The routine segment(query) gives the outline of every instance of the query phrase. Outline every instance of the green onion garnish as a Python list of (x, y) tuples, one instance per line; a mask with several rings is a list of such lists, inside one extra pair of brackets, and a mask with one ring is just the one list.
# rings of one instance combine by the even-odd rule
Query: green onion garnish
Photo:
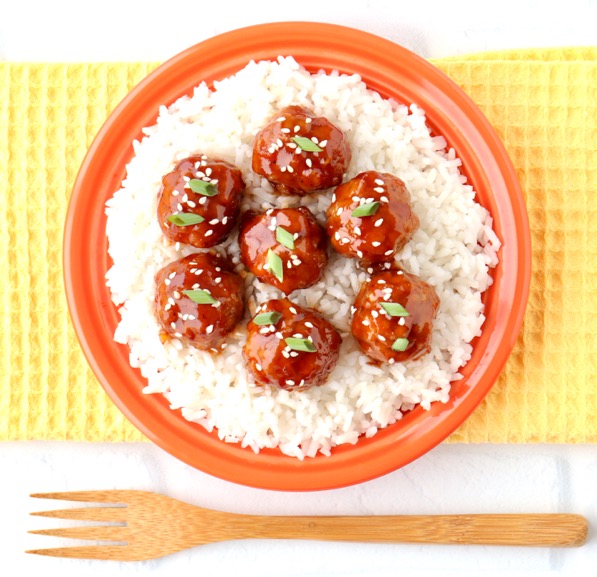
[(399, 352), (405, 351), (408, 346), (409, 342), (408, 339), (404, 338), (397, 338), (393, 344), (392, 346), (392, 350), (397, 351), (401, 351)]
[(363, 204), (354, 209), (350, 216), (357, 217), (361, 217), (374, 215), (378, 211), (380, 204), (379, 200), (374, 202)]
[(214, 196), (219, 192), (216, 186), (210, 182), (198, 179), (192, 179), (188, 181), (188, 185), (193, 192), (201, 194), (209, 197)]
[(202, 216), (194, 213), (188, 213), (181, 212), (170, 215), (166, 219), (177, 226), (187, 226), (201, 223), (205, 220)]
[(281, 258), (270, 249), (269, 248), (267, 256), (267, 263), (269, 267), (269, 271), (281, 282), (283, 281), (283, 263)]
[(390, 316), (395, 317), (402, 317), (409, 316), (408, 312), (403, 306), (398, 303), (390, 302), (380, 302), (382, 307)]
[(271, 312), (267, 312), (261, 313), (257, 315), (253, 318), (253, 322), (258, 325), (269, 325), (276, 324), (282, 316), (280, 312), (274, 311)]
[(320, 152), (324, 150), (310, 139), (305, 137), (295, 136), (290, 139), (294, 142), (303, 150), (307, 152)]
[(293, 251), (295, 247), (293, 234), (289, 232), (283, 228), (278, 226), (276, 229), (276, 239), (280, 244)]
[(198, 304), (214, 304), (218, 302), (213, 296), (204, 290), (200, 289), (196, 289), (192, 290), (185, 290), (181, 292), (193, 301)]
[(304, 352), (316, 352), (316, 348), (310, 340), (301, 338), (288, 337), (284, 339), (287, 345), (293, 350)]

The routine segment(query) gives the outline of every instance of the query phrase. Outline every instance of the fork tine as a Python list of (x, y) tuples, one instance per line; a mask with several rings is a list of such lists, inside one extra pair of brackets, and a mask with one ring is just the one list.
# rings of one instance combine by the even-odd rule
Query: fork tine
[(102, 491), (85, 491), (63, 492), (35, 493), (29, 495), (34, 498), (64, 500), (88, 502), (103, 503), (125, 503), (134, 491), (120, 490), (106, 490)]
[(72, 558), (89, 559), (114, 560), (118, 560), (122, 561), (131, 560), (126, 546), (112, 545), (101, 545), (97, 546), (83, 546), (71, 547), (53, 548), (29, 550), (25, 553), (47, 556)]
[(44, 529), (27, 531), (32, 534), (61, 537), (75, 539), (86, 539), (102, 541), (127, 541), (128, 531), (126, 527), (120, 526), (109, 525), (105, 526), (82, 526), (66, 528)]
[(79, 508), (33, 512), (29, 514), (35, 516), (73, 520), (94, 521), (121, 522), (126, 522), (127, 507), (93, 507), (91, 508)]

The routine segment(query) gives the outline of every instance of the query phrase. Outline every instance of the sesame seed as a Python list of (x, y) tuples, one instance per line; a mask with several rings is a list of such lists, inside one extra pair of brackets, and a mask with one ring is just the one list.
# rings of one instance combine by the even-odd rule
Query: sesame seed
[(211, 225), (215, 225), (219, 223), (219, 219), (216, 218), (209, 221), (210, 226)]
[(331, 201), (334, 202), (336, 201), (336, 194), (334, 193), (333, 192)]
[(196, 317), (194, 315), (190, 314), (187, 314), (189, 315), (185, 315), (187, 316), (187, 320), (196, 320)]
[(171, 322), (170, 326), (171, 326), (172, 329), (176, 329), (176, 324), (175, 322)]
[(384, 196), (382, 196), (381, 198), (380, 196), (380, 201), (387, 203), (389, 202), (388, 197)]
[(173, 295), (175, 299), (180, 299), (181, 297), (181, 295), (179, 291), (174, 291)]
[(377, 227), (381, 226), (382, 223), (383, 225), (383, 218), (381, 218), (376, 221), (375, 220), (374, 226)]
[(221, 223), (224, 225), (226, 225), (228, 221), (228, 217), (226, 215), (224, 218), (223, 216)]
[(289, 311), (293, 314), (297, 314), (297, 311), (295, 307), (289, 307)]
[(220, 284), (222, 279), (221, 277), (217, 277), (214, 282), (216, 283), (214, 284)]
[(262, 368), (260, 364), (258, 362), (257, 364), (256, 362), (255, 367), (258, 371), (262, 371)]
[(169, 303), (167, 303), (164, 308), (164, 312), (165, 311), (171, 310), (170, 309), (172, 305)]
[(222, 304), (221, 301), (216, 301), (216, 302), (212, 304), (213, 308), (219, 308), (221, 305)]
[(294, 171), (293, 167), (289, 165), (287, 166), (287, 170), (289, 173), (293, 173)]
[(287, 263), (287, 267), (288, 269), (292, 268), (293, 265), (291, 260), (288, 260)]
[(324, 147), (326, 146), (328, 141), (327, 140), (323, 140), (319, 142), (319, 146), (322, 148), (326, 148)]
[(205, 177), (205, 173), (202, 171), (198, 171), (196, 175), (199, 178), (203, 178)]
[(358, 202), (362, 200), (365, 200), (360, 198), (362, 197), (357, 196), (354, 196), (350, 199), (354, 202)]
[(277, 148), (273, 145), (268, 148), (268, 153), (271, 154), (275, 153), (277, 150)]
[(295, 125), (293, 131), (294, 129), (295, 134), (296, 133), (300, 131), (300, 127), (299, 125)]
[(341, 244), (348, 244), (350, 241), (350, 239), (346, 237), (343, 237), (340, 241)]
[(293, 236), (294, 240), (297, 240), (299, 237), (299, 233), (294, 233)]
[(168, 298), (168, 303), (172, 306), (174, 306), (176, 304), (173, 298), (171, 297)]
[(359, 258), (363, 258), (363, 254), (361, 250), (357, 250), (356, 253), (358, 257)]
[(378, 340), (379, 340), (385, 343), (386, 339), (383, 335), (377, 335)]
[(336, 240), (340, 240), (340, 235), (339, 231), (336, 231), (334, 235), (334, 237)]
[(205, 236), (207, 237), (212, 235), (213, 234), (213, 230), (209, 229), (211, 230), (206, 231)]
[(370, 324), (369, 320), (365, 319), (362, 322), (363, 325), (365, 326), (369, 326)]
[(296, 143), (292, 142), (288, 143), (287, 142), (287, 147), (291, 149), (297, 149), (297, 147)]
[(169, 277), (167, 278), (172, 279), (176, 276), (176, 272), (172, 272), (169, 276)]
[(380, 279), (376, 282), (378, 282), (378, 284), (386, 284), (386, 281), (382, 279)]
[(217, 179), (213, 179), (212, 178), (211, 183), (215, 185), (216, 184), (220, 181)]
[(260, 335), (261, 334), (264, 335), (269, 333), (269, 329), (268, 327), (264, 327), (259, 330)]
[(209, 334), (213, 333), (214, 327), (213, 325), (209, 325), (206, 329), (206, 333)]
[(306, 125), (307, 124), (310, 124), (312, 121), (313, 120), (309, 117), (308, 116), (305, 120)]
[(168, 286), (172, 283), (171, 282), (170, 279), (165, 279), (164, 282), (165, 285)]
[(287, 379), (286, 382), (287, 385), (289, 386), (293, 386), (295, 385), (295, 381), (291, 379)]
[(314, 328), (314, 326), (311, 322), (307, 321), (306, 323), (305, 321), (305, 326), (309, 328)]
[(392, 254), (394, 252), (392, 251), (394, 250), (390, 249), (383, 254), (386, 256), (388, 256)]
[(282, 128), (281, 131), (282, 132), (286, 134), (291, 132), (291, 129), (287, 128)]
[(405, 319), (404, 317), (400, 317), (398, 321), (398, 324), (402, 326), (406, 325), (405, 324)]
[(366, 269), (368, 274), (372, 274), (373, 273), (373, 269), (374, 268), (370, 267)]
[(376, 192), (382, 193), (386, 191), (385, 190), (383, 187), (374, 187), (374, 189), (372, 189)]
[(212, 173), (212, 168), (208, 167), (209, 168), (206, 168), (205, 172), (206, 176), (210, 176)]
[(176, 332), (175, 331), (174, 336), (178, 338), (182, 338), (182, 334), (178, 332)]
[(303, 333), (296, 333), (292, 335), (294, 336), (292, 337), (297, 338), (304, 338), (302, 334)]
[(286, 358), (290, 358), (290, 356), (288, 352), (284, 349), (283, 351), (282, 349), (282, 355)]
[(178, 203), (177, 206), (177, 210), (180, 211), (178, 212), (183, 211), (183, 207), (181, 203)]
[(311, 141), (315, 143), (316, 144), (318, 144), (319, 141), (317, 137), (316, 136), (312, 136), (314, 137), (311, 137)]
[(275, 333), (275, 335), (278, 339), (282, 340), (283, 338), (283, 337), (282, 333), (278, 331), (278, 332)]
[(394, 358), (390, 358), (388, 361), (389, 364), (393, 364), (395, 363), (395, 359)]
[(356, 311), (356, 307), (355, 306), (351, 306), (351, 312), (353, 315)]
[(202, 196), (198, 201), (200, 205), (204, 205), (207, 201), (207, 197), (206, 196)]
[(306, 160), (306, 164), (310, 169), (312, 166), (312, 160), (309, 158), (307, 158)]
[(283, 172), (285, 172), (287, 167), (286, 166), (282, 166), (281, 168), (280, 166), (280, 171)]
[(185, 193), (181, 199), (182, 204), (183, 203), (187, 203), (187, 202), (189, 198), (188, 199), (188, 194)]
[(382, 242), (376, 241), (374, 241), (371, 243), (373, 247), (379, 247), (381, 243)]
[(383, 185), (384, 183), (385, 182), (381, 179), (375, 179), (375, 184), (379, 185)]
[(284, 144), (281, 139), (278, 138), (276, 141), (276, 145), (281, 148)]
[(374, 311), (371, 311), (371, 316), (374, 318), (378, 318), (379, 314), (376, 310), (372, 310)]
[(276, 119), (278, 123), (279, 122), (284, 122), (286, 120), (284, 116), (281, 116)]
[(299, 353), (295, 351), (292, 351), (289, 353), (291, 357), (298, 357), (299, 355)]
[(172, 191), (172, 196), (176, 197), (177, 195), (178, 197), (179, 191), (175, 189), (175, 190)]
[(361, 234), (361, 230), (359, 226), (355, 226), (354, 229), (354, 231), (355, 235), (360, 236)]
[(196, 203), (193, 201), (188, 201), (187, 204), (189, 207), (194, 208), (196, 207)]
[(194, 273), (194, 275), (196, 275), (197, 276), (202, 274), (203, 273), (203, 269), (196, 269)]

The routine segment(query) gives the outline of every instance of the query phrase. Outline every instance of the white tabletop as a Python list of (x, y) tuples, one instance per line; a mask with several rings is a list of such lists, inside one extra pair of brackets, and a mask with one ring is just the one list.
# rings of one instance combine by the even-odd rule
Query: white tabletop
[[(186, 466), (150, 443), (128, 444), (49, 442), (8, 442), (0, 444), (0, 540), (5, 574), (54, 576), (137, 575), (267, 576), (330, 575), (528, 575), (597, 575), (597, 538), (591, 532), (586, 546), (576, 549), (550, 549), (358, 544), (277, 541), (241, 541), (200, 547), (156, 561), (128, 564), (56, 559), (24, 555), (23, 550), (57, 545), (60, 540), (26, 534), (27, 530), (67, 524), (27, 515), (31, 511), (55, 508), (56, 502), (32, 500), (28, 493), (67, 490), (134, 488), (156, 491), (199, 505), (233, 512), (286, 515), (315, 514), (419, 514), (505, 512), (570, 512), (584, 514), (597, 529), (597, 448), (593, 445), (477, 445), (443, 444), (405, 468), (370, 482), (339, 490), (305, 493), (268, 492), (228, 483)], [(597, 3), (593, 0), (549, 2), (502, 1), (498, 3), (456, 0), (449, 2), (374, 0), (349, 1), (253, 2), (170, 0), (158, 8), (154, 3), (105, 0), (92, 4), (65, 0), (0, 0), (0, 61), (161, 61), (212, 35), (252, 24), (290, 20), (312, 20), (351, 26), (389, 38), (427, 58), (498, 49), (544, 46), (594, 45), (596, 41)]]

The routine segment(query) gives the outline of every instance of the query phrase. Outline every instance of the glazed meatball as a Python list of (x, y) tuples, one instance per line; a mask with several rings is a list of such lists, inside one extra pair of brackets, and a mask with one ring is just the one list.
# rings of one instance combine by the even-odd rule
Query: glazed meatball
[(197, 155), (185, 159), (178, 163), (173, 171), (163, 177), (161, 189), (158, 196), (158, 221), (165, 236), (172, 241), (188, 244), (198, 248), (209, 248), (221, 243), (228, 235), (234, 226), (239, 210), (241, 198), (246, 187), (240, 170), (226, 161), (210, 159), (204, 155)]
[(242, 318), (244, 310), (242, 277), (232, 271), (229, 261), (225, 258), (214, 253), (196, 253), (169, 263), (155, 275), (156, 286), (155, 309), (156, 315), (165, 335), (182, 340), (200, 349), (217, 352), (225, 347), (225, 338), (235, 327)]
[(325, 118), (315, 116), (311, 111), (299, 106), (289, 106), (279, 111), (275, 116), (257, 135), (254, 142), (252, 161), (253, 171), (270, 181), (278, 193), (290, 195), (304, 195), (314, 191), (329, 188), (341, 183), (351, 158), (350, 146), (344, 133)]
[(262, 214), (251, 212), (245, 213), (241, 221), (239, 239), (242, 260), (246, 267), (260, 280), (276, 287), (288, 295), (294, 290), (311, 286), (320, 279), (327, 262), (327, 238), (324, 230), (317, 222), (307, 207), (271, 209)]
[(272, 385), (288, 390), (304, 390), (324, 383), (337, 362), (342, 339), (334, 327), (316, 311), (298, 306), (287, 299), (274, 299), (261, 305), (247, 325), (248, 334), (243, 353), (248, 368), (259, 385)]
[(390, 174), (366, 170), (349, 181), (337, 187), (332, 198), (332, 202), (327, 211), (327, 233), (335, 250), (345, 256), (359, 259), (366, 264), (392, 260), (396, 252), (402, 249), (419, 227), (419, 219), (410, 208), (410, 195), (404, 183), (398, 178)]
[(433, 322), (440, 302), (434, 288), (415, 275), (399, 270), (390, 270), (373, 274), (368, 281), (363, 284), (354, 303), (352, 325), (352, 333), (363, 352), (376, 361), (392, 363), (417, 359), (428, 353), (430, 349)]

